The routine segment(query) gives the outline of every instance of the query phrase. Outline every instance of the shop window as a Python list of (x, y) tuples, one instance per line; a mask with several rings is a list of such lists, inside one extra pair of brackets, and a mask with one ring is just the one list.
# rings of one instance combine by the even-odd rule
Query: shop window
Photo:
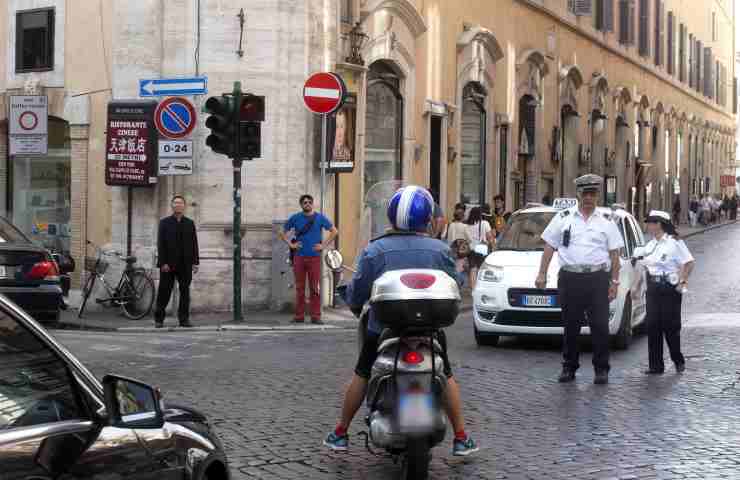
[(65, 121), (52, 117), (48, 118), (48, 153), (44, 156), (17, 156), (11, 157), (8, 189), (12, 222), (35, 242), (55, 251), (70, 251), (71, 217), (71, 155), (69, 125)]
[(20, 73), (24, 72), (53, 70), (54, 60), (54, 9), (49, 9), (18, 12), (16, 16), (16, 72)]
[(479, 84), (471, 83), (466, 86), (464, 93), (462, 116), (462, 129), (461, 138), (462, 144), (461, 159), (461, 202), (470, 203), (480, 204), (485, 203), (485, 181), (486, 113), (484, 103), (486, 96), (485, 91)]
[(372, 64), (368, 76), (365, 139), (366, 137), (364, 168), (364, 191), (366, 192), (374, 185), (380, 182), (402, 179), (402, 147), (404, 102), (400, 90), (400, 78), (391, 65), (381, 61)]

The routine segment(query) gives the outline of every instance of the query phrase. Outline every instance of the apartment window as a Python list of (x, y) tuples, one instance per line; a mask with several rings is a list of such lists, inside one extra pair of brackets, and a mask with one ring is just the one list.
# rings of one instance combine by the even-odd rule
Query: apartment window
[(682, 83), (686, 81), (686, 53), (687, 31), (685, 25), (681, 24), (679, 28), (679, 66), (678, 64), (679, 79)]
[(340, 18), (343, 23), (352, 23), (352, 4), (354, 0), (340, 0)]
[(594, 7), (594, 13), (595, 29), (605, 32), (614, 32), (614, 0), (595, 0)]
[(645, 57), (649, 56), (649, 29), (650, 25), (649, 18), (649, 0), (640, 0), (639, 7), (639, 39), (638, 50), (640, 55)]
[(694, 73), (695, 63), (694, 59), (695, 51), (695, 43), (693, 35), (689, 35), (688, 63), (688, 78), (689, 88), (693, 88), (694, 84)]
[(620, 25), (619, 40), (622, 45), (634, 45), (635, 41), (635, 26), (634, 22), (635, 14), (635, 0), (619, 0), (619, 19)]
[(592, 7), (592, 0), (568, 0), (568, 10), (572, 13), (578, 16), (589, 16), (593, 14)]
[(713, 72), (714, 64), (712, 60), (712, 48), (704, 48), (704, 58), (703, 67), (704, 65), (702, 91), (705, 96), (711, 98), (713, 97)]
[(16, 72), (47, 71), (53, 69), (54, 61), (54, 9), (41, 9), (17, 12), (16, 17)]
[(694, 86), (697, 92), (702, 92), (703, 86), (703, 81), (704, 77), (702, 69), (702, 58), (703, 46), (701, 41), (697, 40), (695, 43), (695, 77)]
[(673, 12), (669, 12), (667, 18), (667, 49), (666, 53), (667, 65), (667, 70), (670, 75), (675, 75), (675, 44), (674, 40), (675, 36), (674, 27), (674, 17)]
[(655, 12), (654, 35), (654, 51), (655, 65), (658, 66), (663, 65), (664, 61), (665, 36), (664, 25), (664, 0), (655, 0)]

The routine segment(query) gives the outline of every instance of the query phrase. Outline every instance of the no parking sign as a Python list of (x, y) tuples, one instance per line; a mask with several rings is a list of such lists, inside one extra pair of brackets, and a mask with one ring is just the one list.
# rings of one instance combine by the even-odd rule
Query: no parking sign
[(190, 135), (195, 127), (197, 118), (195, 108), (189, 100), (181, 97), (171, 97), (160, 102), (155, 111), (154, 119), (156, 127), (160, 134), (164, 137), (177, 140), (182, 139)]

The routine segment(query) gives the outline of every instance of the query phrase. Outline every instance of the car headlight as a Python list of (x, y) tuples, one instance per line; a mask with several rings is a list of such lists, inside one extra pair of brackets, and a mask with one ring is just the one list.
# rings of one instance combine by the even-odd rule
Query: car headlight
[(479, 270), (478, 277), (478, 281), (491, 282), (502, 282), (504, 275), (504, 268), (499, 266), (484, 266)]

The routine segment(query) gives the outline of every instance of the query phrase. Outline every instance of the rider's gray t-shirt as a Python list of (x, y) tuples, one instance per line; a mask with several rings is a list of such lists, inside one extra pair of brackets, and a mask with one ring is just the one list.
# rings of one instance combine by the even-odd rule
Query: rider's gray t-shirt
[[(347, 290), (346, 299), (349, 304), (356, 307), (361, 307), (369, 300), (373, 283), (378, 278), (384, 273), (388, 271), (417, 268), (442, 270), (459, 282), (458, 276), (449, 246), (445, 242), (422, 235), (408, 234), (390, 234), (371, 242), (361, 254), (358, 264), (358, 270), (355, 274)], [(368, 325), (368, 331), (379, 335), (382, 330), (371, 310)]]

